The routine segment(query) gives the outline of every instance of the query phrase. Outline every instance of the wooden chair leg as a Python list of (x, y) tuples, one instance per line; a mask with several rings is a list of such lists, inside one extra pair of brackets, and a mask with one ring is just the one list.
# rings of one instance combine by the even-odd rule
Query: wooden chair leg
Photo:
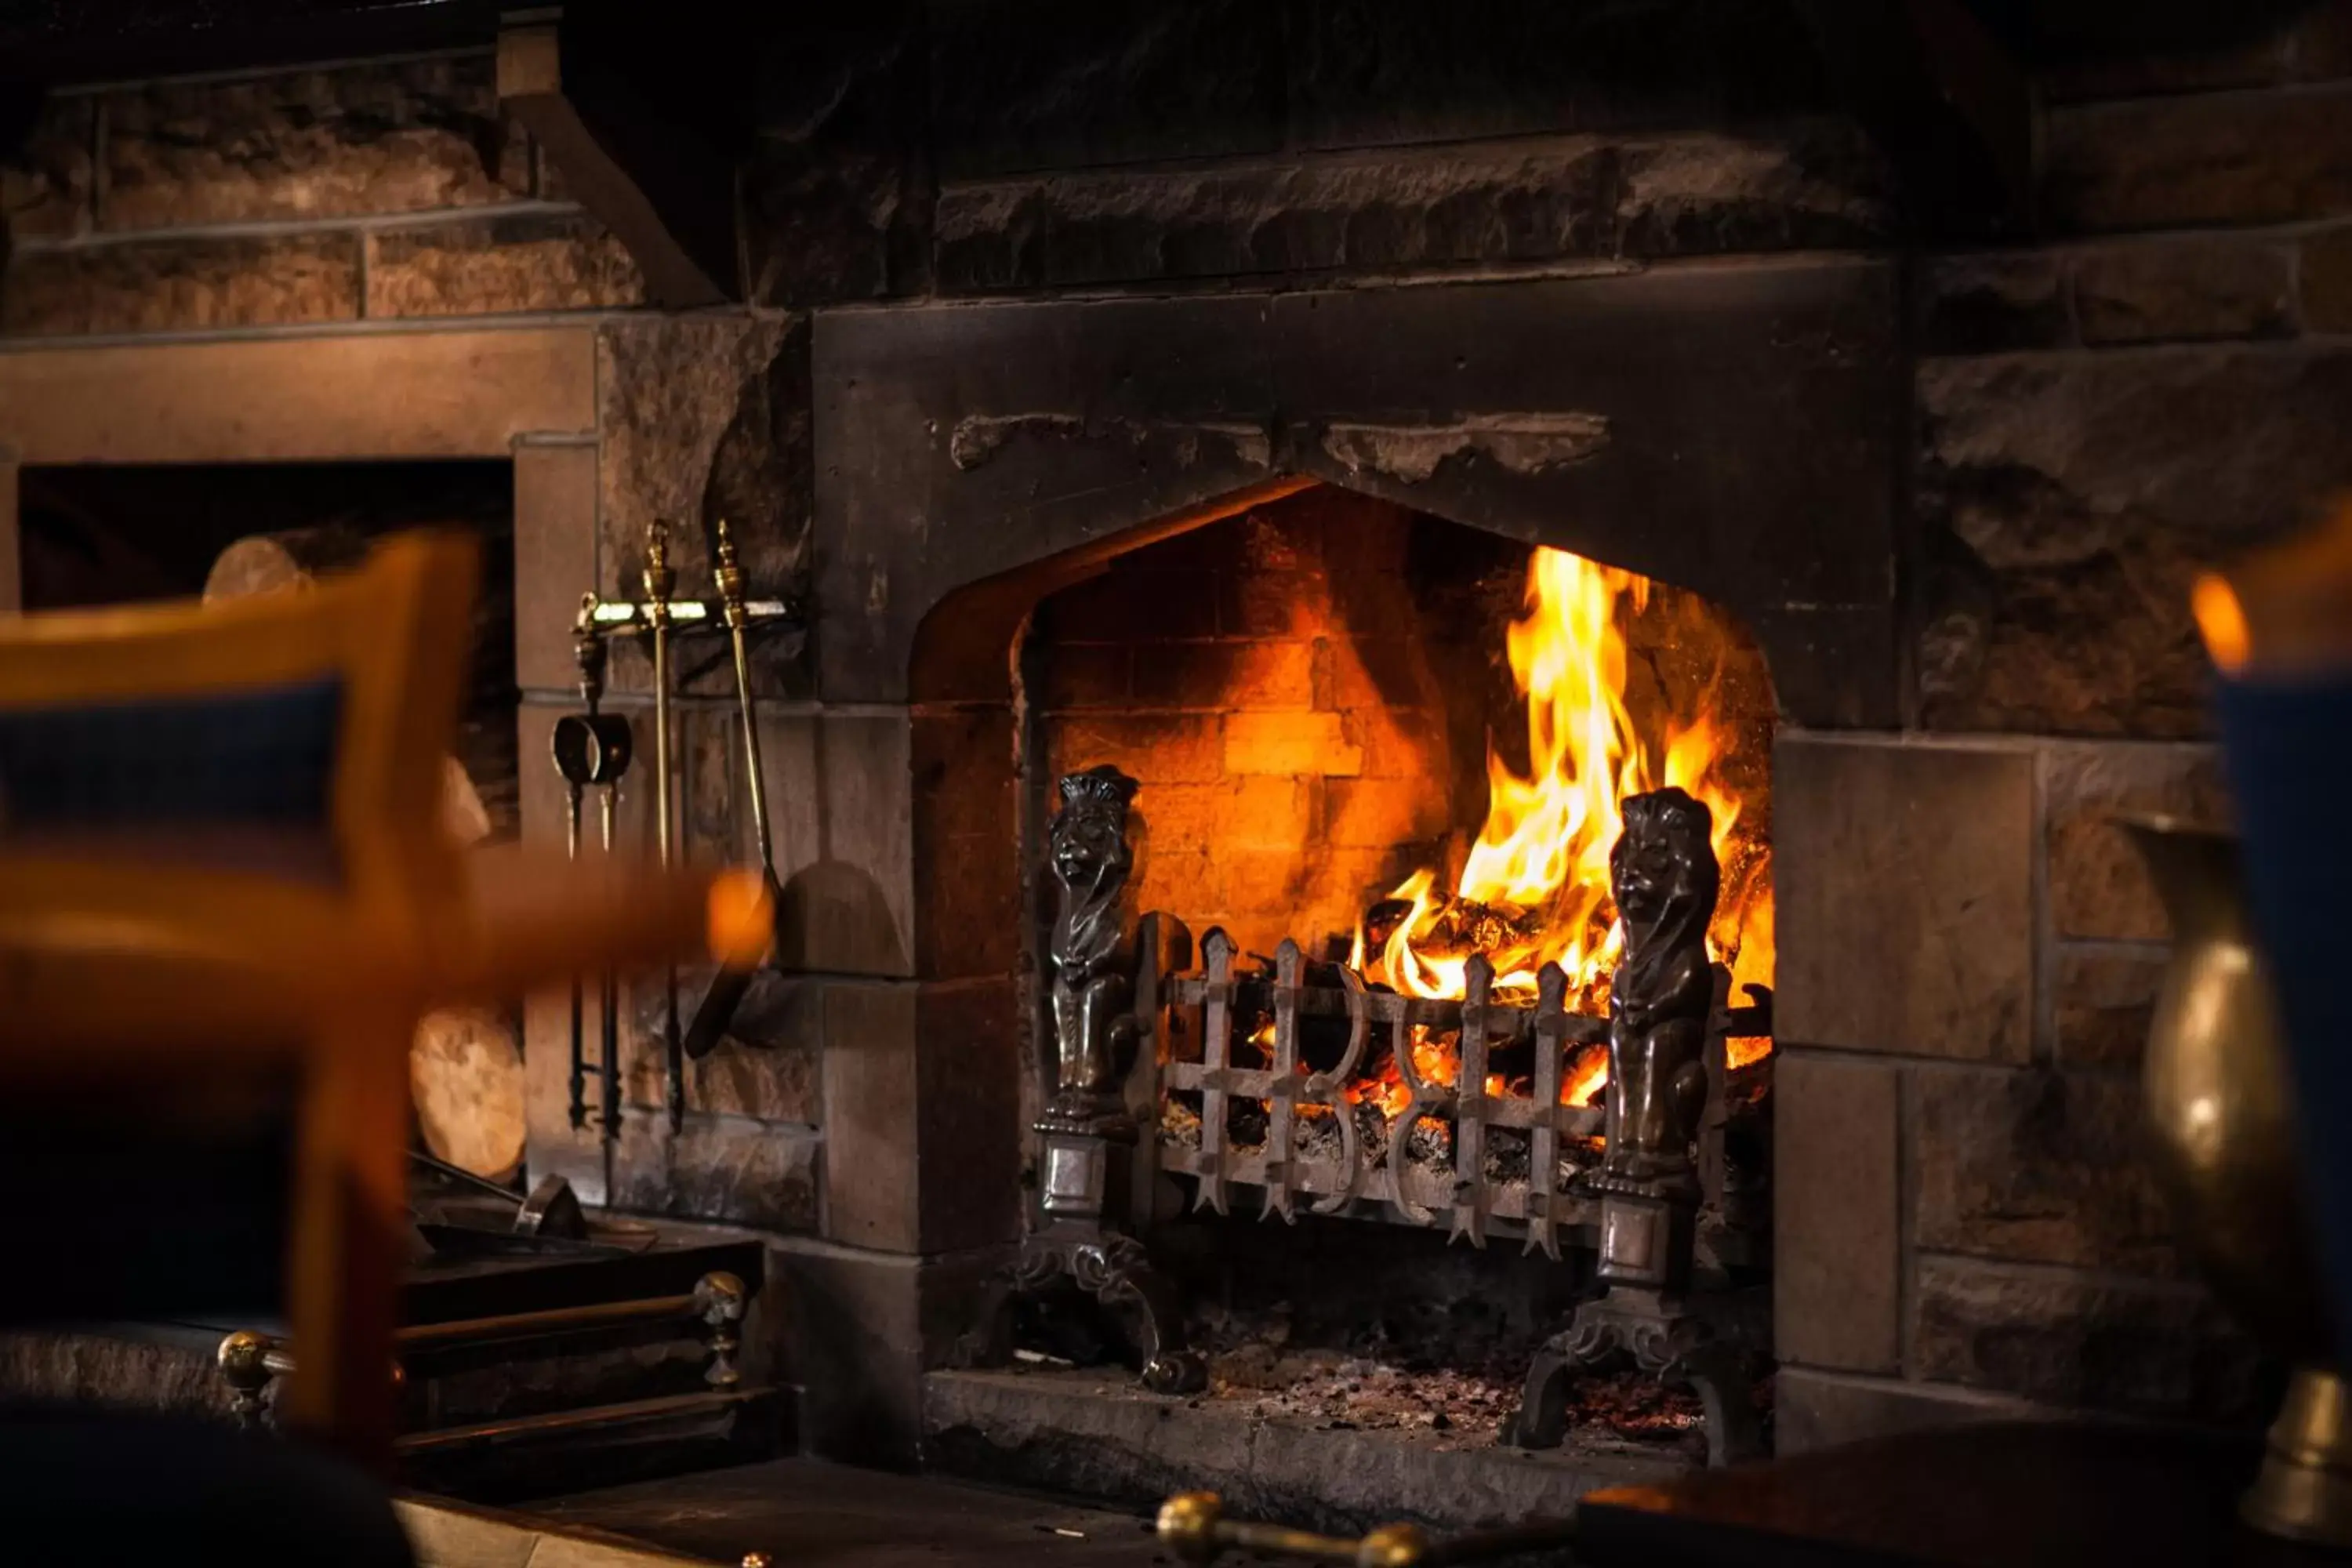
[(402, 1011), (358, 1003), (351, 1018), (311, 1057), (311, 1074), (304, 1088), (289, 1277), (289, 1321), (296, 1368), (284, 1393), (284, 1424), (378, 1473), (389, 1473), (397, 1398), (393, 1357), (399, 1269), (406, 1215), (407, 1047), (414, 1023)]

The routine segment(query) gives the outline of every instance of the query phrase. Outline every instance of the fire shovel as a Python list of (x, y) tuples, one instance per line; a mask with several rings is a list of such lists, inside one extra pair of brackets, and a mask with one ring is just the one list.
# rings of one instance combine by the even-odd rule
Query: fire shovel
[[(716, 524), (715, 578), (729, 634), (744, 736), (748, 783), (762, 873), (772, 909), (781, 910), (782, 902), (775, 869), (758, 727), (750, 689), (743, 579), (727, 522), (721, 518)], [(698, 1009), (682, 1044), (687, 1058), (699, 1060), (720, 1044), (767, 953), (751, 963), (723, 964)]]

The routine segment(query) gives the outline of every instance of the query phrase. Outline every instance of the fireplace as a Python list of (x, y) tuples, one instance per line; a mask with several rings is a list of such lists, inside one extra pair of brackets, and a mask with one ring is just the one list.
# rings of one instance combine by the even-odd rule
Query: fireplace
[[(1785, 724), (1853, 723), (1888, 713), (1893, 552), (1871, 451), (1884, 449), (1885, 274), (1871, 267), (1764, 266), (1712, 272), (1303, 295), (865, 311), (821, 321), (813, 362), (836, 455), (818, 483), (817, 595), (857, 594), (871, 614), (815, 633), (827, 699), (912, 700), (914, 966), (933, 1003), (923, 1047), (956, 1080), (882, 1159), (941, 1173), (917, 1212), (930, 1237), (1028, 1235), (1017, 1284), (1093, 1268), (1066, 1223), (1091, 1201), (1086, 1121), (1055, 1094), (1054, 823), (1072, 777), (1123, 793), (1150, 997), (1107, 1162), (1104, 1212), (1150, 1262), (1143, 1332), (1016, 1292), (1010, 1335), (988, 1331), (1003, 1266), (976, 1272), (933, 1355), (1016, 1369), (932, 1373), (921, 1418), (934, 1461), (997, 1479), (1140, 1495), (1179, 1462), (1125, 1427), (1118, 1357), (1205, 1350), (1211, 1387), (1163, 1367), (1157, 1382), (1183, 1390), (1163, 1424), (1245, 1419), (1349, 1361), (1346, 1331), (1307, 1342), (1376, 1292), (1436, 1317), (1504, 1302), (1496, 1332), (1353, 1361), (1410, 1415), (1371, 1424), (1331, 1402), (1323, 1429), (1439, 1447), (1559, 1489), (1687, 1464), (1707, 1426), (1700, 1399), (1589, 1380), (1529, 1459), (1497, 1446), (1534, 1363), (1600, 1285), (1706, 1302), (1706, 1335), (1771, 1364), (1774, 732)], [(1628, 797), (1674, 788), (1704, 804), (1720, 881), (1694, 1062), (1707, 1106), (1695, 1137), (1687, 1261), (1634, 1285), (1604, 1270), (1606, 979), (1614, 967), (1608, 871)], [(1759, 1415), (1744, 1363), (1704, 1382)], [(1336, 1520), (1312, 1479), (1294, 1477), (1284, 1505)], [(1193, 1463), (1240, 1440), (1211, 1425), (1181, 1449)], [(1297, 1342), (1270, 1350), (1258, 1328), (1276, 1305)], [(1304, 1373), (1228, 1377), (1253, 1359)]]
[[(1753, 640), (1696, 595), (1336, 487), (1317, 485), (1116, 557), (1101, 574), (1041, 601), (1016, 653), (1037, 773), (1061, 797), (1024, 810), (1024, 863), (1051, 866), (1055, 907), (1030, 922), (1033, 973), (1069, 972), (1071, 945), (1136, 910), (1134, 1005), (1122, 1082), (1074, 1089), (1072, 1058), (1100, 1000), (1056, 978), (1025, 1011), (1042, 1036), (1036, 1184), (1043, 1236), (1024, 1257), (1032, 1288), (1066, 1268), (1115, 1306), (1136, 1286), (1153, 1320), (1141, 1325), (1146, 1384), (1230, 1394), (1234, 1347), (1206, 1368), (1182, 1343), (1201, 1336), (1194, 1293), (1154, 1284), (1148, 1257), (1097, 1282), (1082, 1220), (1099, 1215), (1095, 1132), (1138, 1149), (1117, 1237), (1149, 1235), (1168, 1207), (1313, 1225), (1328, 1215), (1435, 1228), (1479, 1250), (1498, 1240), (1554, 1261), (1630, 1251), (1609, 1229), (1651, 1211), (1605, 1197), (1683, 1170), (1692, 1211), (1647, 1282), (1684, 1293), (1696, 1273), (1719, 1292), (1768, 1275), (1770, 890), (1769, 674)], [(1670, 797), (1699, 830), (1706, 860), (1694, 1026), (1678, 1047), (1631, 1029), (1620, 1044), (1638, 1090), (1610, 1110), (1610, 995), (1628, 931), (1612, 900), (1612, 857)], [(1441, 1380), (1489, 1370), (1433, 1346), (1414, 1359)], [(1446, 1418), (1466, 1438), (1497, 1435), (1492, 1414)], [(1219, 1251), (1225, 1237), (1205, 1232), (1167, 1245)]]
[[(614, 1126), (571, 1116), (568, 997), (524, 1000), (526, 1163), (598, 1208), (757, 1231), (772, 1356), (803, 1447), (828, 1458), (942, 1468), (1139, 1501), (1206, 1483), (1242, 1511), (1321, 1522), (1505, 1516), (1703, 1458), (1698, 1400), (1595, 1376), (1559, 1449), (1498, 1447), (1537, 1356), (1605, 1284), (1592, 921), (1472, 867), (1508, 780), (1539, 779), (1510, 646), (1540, 562), (1643, 580), (1647, 608), (1614, 591), (1634, 730), (1705, 684), (1640, 641), (1655, 616), (1704, 628), (1715, 742), (1709, 836), (1735, 927), (1712, 933), (1689, 1294), (1753, 1352), (1777, 1451), (2026, 1409), (2237, 1424), (2263, 1411), (2262, 1363), (2190, 1278), (2137, 1154), (2137, 1060), (2167, 928), (2110, 819), (2119, 809), (2215, 814), (2189, 577), (2343, 483), (2345, 9), (2172, 60), (2024, 58), (1972, 84), (1922, 76), (1950, 52), (1784, 5), (1404, 8), (1318, 1), (1154, 12), (975, 4), (872, 7), (825, 29), (599, 40), (594, 15), (444, 17), (451, 36), (323, 51), (315, 68), (141, 58), (58, 78), (6, 176), (9, 236), (0, 380), (0, 606), (31, 595), (58, 483), (104, 486), (107, 467), (481, 463), (511, 483), (514, 816), (523, 839), (564, 844), (567, 804), (548, 737), (581, 704), (572, 632), (582, 596), (638, 597), (651, 525), (669, 522), (680, 594), (708, 600), (718, 521), (732, 524), (749, 594), (805, 605), (808, 637), (755, 642), (749, 677), (782, 894), (779, 954), (673, 1101), (657, 986), (622, 1007)], [(1168, 1396), (1135, 1386), (1132, 1345), (1082, 1297), (1010, 1291), (1053, 1189), (1053, 831), (1063, 778), (1108, 764), (1132, 781), (1128, 936), (1159, 933), (1116, 1219), (1151, 1261), (1211, 1387)], [(687, 852), (748, 861), (759, 852), (731, 669), (708, 637), (681, 657), (672, 800)], [(603, 100), (599, 48), (651, 92), (674, 44), (760, 63), (756, 86), (675, 65), (678, 100), (740, 109), (718, 150), (663, 149), (691, 116)], [(1647, 776), (1617, 763), (1580, 850), (1606, 862), (1628, 796), (1690, 780), (1658, 729)], [(622, 645), (603, 701), (649, 740), (649, 662)], [(615, 801), (620, 851), (653, 852), (649, 751)]]

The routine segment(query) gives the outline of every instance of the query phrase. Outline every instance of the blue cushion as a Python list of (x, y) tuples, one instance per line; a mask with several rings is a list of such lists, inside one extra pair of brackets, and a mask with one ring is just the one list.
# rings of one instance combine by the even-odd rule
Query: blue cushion
[(294, 684), (220, 693), (0, 712), (0, 832), (83, 831), (161, 826), (232, 826), (324, 828), (329, 820), (342, 700), (341, 678), (330, 677)]

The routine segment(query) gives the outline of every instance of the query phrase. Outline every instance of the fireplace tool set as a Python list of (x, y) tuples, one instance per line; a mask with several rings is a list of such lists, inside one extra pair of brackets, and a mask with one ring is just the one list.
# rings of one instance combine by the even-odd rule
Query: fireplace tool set
[[(753, 632), (797, 631), (803, 624), (795, 605), (782, 599), (748, 599), (730, 525), (723, 519), (715, 523), (713, 598), (677, 597), (668, 522), (656, 519), (648, 533), (640, 599), (605, 600), (592, 591), (584, 595), (573, 629), (583, 713), (560, 718), (552, 732), (553, 761), (566, 785), (567, 848), (578, 857), (584, 792), (597, 789), (602, 849), (614, 848), (616, 792), (633, 760), (634, 734), (627, 718), (602, 710), (610, 638), (642, 637), (649, 650), (653, 679), (655, 849), (664, 866), (677, 856), (673, 766), (676, 642), (680, 637), (720, 629), (728, 636), (744, 741), (747, 777), (762, 872), (772, 900), (777, 890), (759, 732), (751, 693), (749, 639)], [(704, 1057), (719, 1043), (750, 983), (751, 969), (721, 969), (688, 1026), (681, 1030), (677, 973), (674, 965), (665, 973), (662, 1033), (667, 1110), (674, 1131), (683, 1123), (686, 1062)], [(598, 1124), (608, 1158), (621, 1128), (618, 985), (608, 973), (600, 982)], [(570, 1121), (574, 1130), (587, 1127), (583, 987), (574, 979), (570, 1011)]]
[[(1623, 1363), (1696, 1391), (1706, 1413), (1710, 1463), (1724, 1464), (1761, 1450), (1744, 1347), (1692, 1293), (1701, 1212), (1714, 1215), (1717, 1262), (1745, 1235), (1725, 1147), (1727, 1039), (1770, 1035), (1769, 991), (1751, 986), (1748, 1005), (1728, 1005), (1729, 976), (1706, 948), (1720, 881), (1706, 805), (1676, 787), (1628, 796), (1609, 868), (1625, 941), (1606, 1018), (1568, 1012), (1563, 972), (1545, 964), (1532, 1008), (1494, 996), (1492, 965), (1472, 958), (1464, 999), (1433, 1000), (1376, 990), (1342, 964), (1337, 986), (1309, 985), (1297, 943), (1283, 942), (1269, 975), (1237, 973), (1234, 942), (1210, 931), (1194, 973), (1189, 932), (1166, 914), (1146, 913), (1129, 934), (1121, 905), (1132, 860), (1125, 828), (1137, 782), (1103, 765), (1063, 777), (1047, 850), (1060, 900), (1048, 939), (1052, 1098), (1036, 1125), (1040, 1174), (1036, 1209), (1009, 1286), (1034, 1292), (1066, 1276), (1112, 1310), (1139, 1349), (1145, 1387), (1167, 1393), (1200, 1387), (1204, 1368), (1183, 1346), (1180, 1301), (1153, 1268), (1139, 1235), (1150, 1221), (1150, 1184), (1160, 1171), (1192, 1178), (1195, 1207), (1226, 1213), (1233, 1185), (1259, 1187), (1265, 1216), (1292, 1221), (1301, 1198), (1316, 1212), (1429, 1225), (1445, 1209), (1453, 1237), (1478, 1246), (1515, 1226), (1528, 1250), (1559, 1258), (1563, 1237), (1595, 1249), (1601, 1292), (1537, 1353), (1504, 1439), (1518, 1447), (1553, 1447), (1564, 1437), (1567, 1385), (1574, 1376)], [(1374, 1026), (1383, 1026), (1411, 1101), (1387, 1130), (1384, 1159), (1367, 1147), (1344, 1091), (1363, 1066)], [(1606, 1045), (1611, 1070), (1603, 1107), (1561, 1105), (1563, 1062), (1589, 1045)], [(1138, 1137), (1137, 1111), (1158, 1117), (1178, 1096), (1199, 1096), (1197, 1143)], [(1533, 1044), (1532, 1093), (1487, 1090), (1490, 1050)], [(1459, 1073), (1441, 1083), (1415, 1064), (1410, 1044), (1417, 1028), (1458, 1039)], [(1336, 1067), (1309, 1072), (1301, 1033), (1344, 1018), (1348, 1043)], [(1408, 1152), (1424, 1118), (1451, 1122), (1450, 1169), (1430, 1170)], [(1525, 1178), (1499, 1178), (1487, 1164), (1489, 1130), (1524, 1140), (1531, 1156)], [(1269, 1013), (1268, 1063), (1241, 1066), (1234, 1039)], [(1227, 1121), (1245, 1101), (1264, 1110), (1264, 1142), (1236, 1145)], [(1599, 1163), (1579, 1171), (1567, 1155), (1597, 1133), (1604, 1138)], [(1335, 1134), (1317, 1155), (1303, 1138), (1306, 1110)], [(1198, 1050), (1172, 1048), (1179, 1022), (1197, 1016)]]

